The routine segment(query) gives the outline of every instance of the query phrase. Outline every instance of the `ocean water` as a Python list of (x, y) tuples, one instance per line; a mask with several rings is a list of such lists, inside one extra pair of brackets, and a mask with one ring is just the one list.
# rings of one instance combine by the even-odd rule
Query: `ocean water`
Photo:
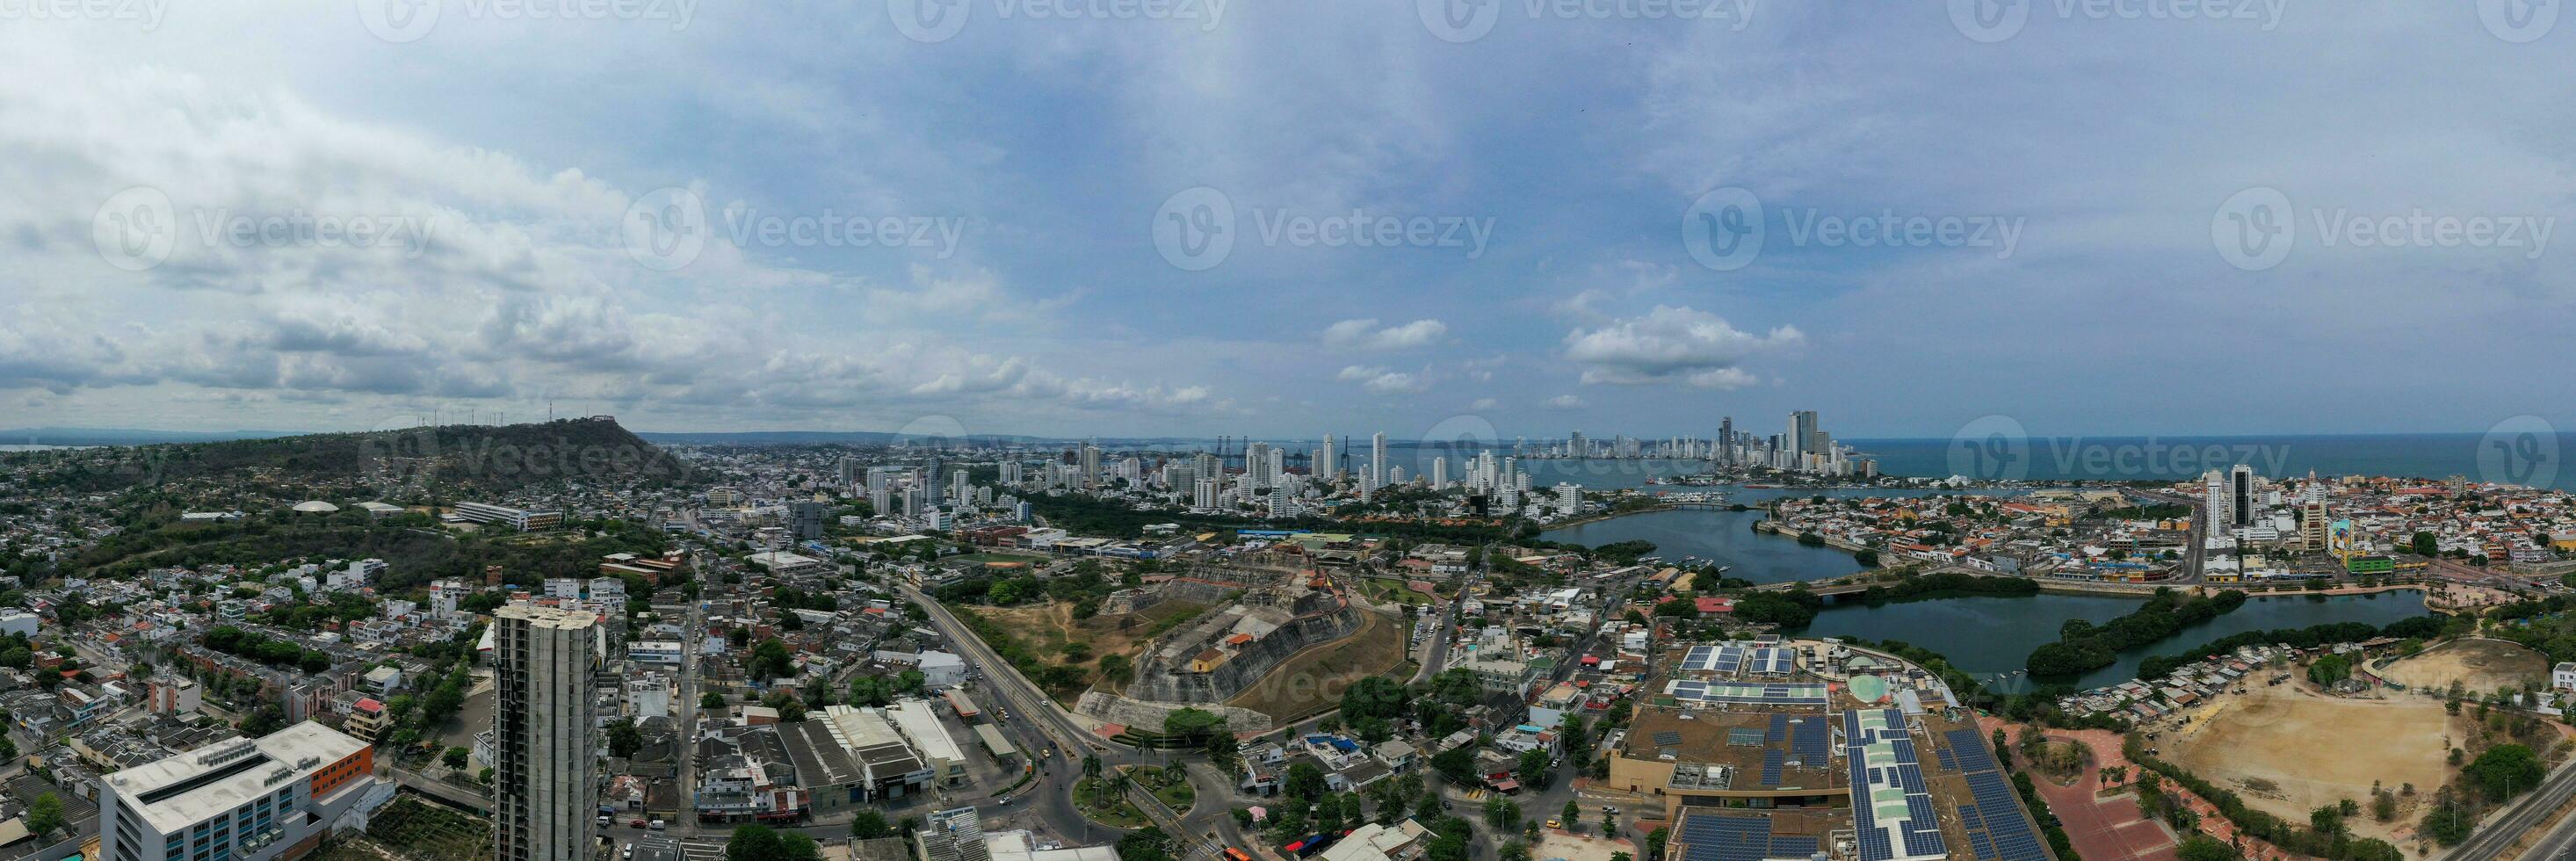
[(2088, 480), (2182, 480), (2241, 463), (2270, 478), (2309, 474), (2394, 476), (2436, 479), (2459, 475), (2473, 480), (2567, 489), (2576, 479), (2576, 471), (2561, 468), (2562, 453), (2576, 452), (2576, 434), (2561, 434), (2534, 419), (2525, 427), (2510, 421), (2487, 433), (2358, 435), (2054, 437), (2018, 435), (2013, 427), (1971, 428), (1957, 437), (1933, 439), (1856, 439), (1843, 441), (1878, 461), (1881, 472), (1899, 476), (1997, 478), (2039, 481)]

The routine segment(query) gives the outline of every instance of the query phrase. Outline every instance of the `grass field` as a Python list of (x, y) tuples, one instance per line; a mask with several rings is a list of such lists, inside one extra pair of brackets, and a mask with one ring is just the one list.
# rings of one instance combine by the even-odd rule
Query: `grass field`
[[(1073, 798), (1077, 807), (1086, 818), (1115, 828), (1138, 829), (1150, 823), (1143, 813), (1131, 802), (1110, 795), (1101, 781), (1086, 778), (1076, 782)], [(1131, 786), (1128, 792), (1142, 792), (1141, 788)]]
[(1404, 581), (1373, 579), (1359, 580), (1359, 590), (1372, 601), (1407, 605), (1422, 605), (1432, 603), (1432, 597), (1409, 589)]
[(2455, 640), (2393, 663), (2380, 672), (2383, 677), (2415, 689), (2446, 690), (2453, 681), (2460, 681), (2469, 692), (2481, 694), (2509, 686), (2519, 686), (2527, 682), (2547, 683), (2549, 667), (2546, 657), (2532, 650), (2513, 643), (2490, 640)]
[(1305, 650), (1271, 671), (1263, 679), (1224, 704), (1261, 712), (1283, 721), (1340, 701), (1343, 690), (1358, 679), (1383, 674), (1406, 664), (1407, 656), (1405, 624), (1380, 613), (1362, 611), (1366, 621), (1362, 628), (1347, 638)]
[[(1115, 654), (1136, 658), (1150, 639), (1205, 612), (1209, 606), (1181, 601), (1164, 601), (1136, 614), (1103, 615), (1081, 620), (1072, 619), (1072, 603), (1057, 603), (1041, 606), (1004, 608), (972, 607), (957, 608), (989, 620), (1035, 654), (1053, 663), (1083, 669), (1086, 689), (1103, 684), (1097, 662), (1100, 656)], [(1063, 704), (1071, 706), (1082, 690), (1078, 689), (1063, 697)]]
[[(2239, 792), (2253, 807), (2302, 823), (2314, 808), (2346, 798), (2366, 803), (2374, 783), (2393, 789), (2412, 782), (2422, 799), (2447, 779), (2446, 741), (2460, 737), (2440, 700), (2406, 695), (2387, 700), (2338, 699), (2286, 685), (2278, 687), (2252, 686), (2246, 695), (2224, 697), (2197, 715), (2188, 729), (2167, 733), (2159, 742), (2168, 758), (2210, 780)], [(2357, 834), (2386, 837), (2385, 828), (2366, 815), (2349, 820)], [(2397, 824), (2412, 822), (2414, 815), (2401, 812)]]

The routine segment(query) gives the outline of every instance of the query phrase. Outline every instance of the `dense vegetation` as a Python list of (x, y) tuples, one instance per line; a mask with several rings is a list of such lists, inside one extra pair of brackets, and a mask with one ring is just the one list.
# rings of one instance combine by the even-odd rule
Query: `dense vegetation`
[(2060, 640), (2039, 646), (2027, 657), (2026, 668), (2033, 676), (2072, 676), (2111, 665), (2119, 652), (2142, 647), (2171, 636), (2190, 624), (2207, 621), (2238, 609), (2248, 598), (2241, 592), (2227, 589), (2214, 596), (2192, 597), (2161, 587), (2137, 610), (2097, 626), (2083, 619), (2070, 619), (2061, 626)]
[(2428, 614), (2397, 621), (2383, 627), (2360, 622), (2327, 623), (2303, 628), (2268, 629), (2246, 632), (2218, 639), (2176, 654), (2151, 656), (2141, 661), (2138, 679), (2160, 679), (2179, 667), (2211, 656), (2231, 653), (2239, 647), (2278, 644), (2302, 648), (2311, 648), (2336, 643), (2359, 642), (2380, 637), (2403, 639), (2426, 639), (2444, 635), (2454, 624), (2464, 626), (2469, 622), (2437, 614)]
[(194, 480), (261, 482), (285, 485), (371, 485), (398, 498), (438, 499), (450, 494), (501, 493), (556, 480), (631, 481), (653, 486), (686, 482), (688, 466), (607, 419), (566, 419), (498, 427), (456, 425), (358, 433), (322, 434), (203, 443), (154, 445), (75, 452), (37, 452), (0, 455), (0, 466), (28, 476), (28, 486), (95, 492)]
[(1987, 577), (1958, 572), (1942, 572), (1907, 577), (1892, 585), (1874, 585), (1860, 593), (1860, 599), (1871, 604), (1963, 596), (2016, 596), (2037, 594), (2041, 588), (2036, 580), (2019, 577)]

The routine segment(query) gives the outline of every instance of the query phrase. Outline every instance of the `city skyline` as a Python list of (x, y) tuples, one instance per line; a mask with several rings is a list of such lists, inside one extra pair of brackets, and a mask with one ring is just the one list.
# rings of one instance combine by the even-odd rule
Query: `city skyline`
[[(1458, 31), (1396, 7), (1228, 8), (1221, 21), (971, 19), (961, 31), (926, 30), (887, 11), (699, 10), (660, 20), (532, 20), (486, 5), (396, 21), (372, 4), (24, 20), (0, 38), (48, 87), (0, 95), (16, 197), (0, 214), (16, 265), (0, 278), (0, 425), (195, 429), (399, 427), (439, 406), (512, 416), (609, 413), (649, 430), (901, 428), (921, 422), (1056, 436), (1192, 434), (1320, 425), (1409, 433), (1466, 415), (1521, 433), (1584, 425), (1685, 434), (1713, 415), (1768, 416), (1816, 406), (1874, 437), (1942, 437), (1987, 415), (2009, 415), (2038, 434), (2472, 432), (2524, 413), (2576, 427), (2565, 382), (2509, 369), (2551, 366), (2544, 331), (2576, 294), (2548, 236), (2571, 194), (2567, 156), (2538, 130), (2564, 111), (2567, 27), (2517, 31), (2468, 9), (2265, 10), (2261, 20), (2147, 20), (2046, 8), (1999, 30), (1943, 13), (1758, 6), (1733, 21), (1586, 20), (1512, 14)], [(607, 91), (578, 74), (636, 56), (663, 58)], [(2422, 71), (2374, 88), (2368, 118), (2353, 118), (2347, 97), (2391, 67)]]

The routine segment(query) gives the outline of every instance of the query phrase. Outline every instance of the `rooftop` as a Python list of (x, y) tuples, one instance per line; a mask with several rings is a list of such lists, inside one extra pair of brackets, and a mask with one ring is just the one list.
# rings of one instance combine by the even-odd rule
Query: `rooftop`
[(314, 770), (346, 758), (368, 747), (367, 743), (315, 722), (305, 721), (257, 740), (247, 740), (187, 753), (110, 774), (105, 779), (110, 790), (132, 801), (155, 828), (166, 833), (179, 830), (257, 799), (293, 779), (309, 776)]

